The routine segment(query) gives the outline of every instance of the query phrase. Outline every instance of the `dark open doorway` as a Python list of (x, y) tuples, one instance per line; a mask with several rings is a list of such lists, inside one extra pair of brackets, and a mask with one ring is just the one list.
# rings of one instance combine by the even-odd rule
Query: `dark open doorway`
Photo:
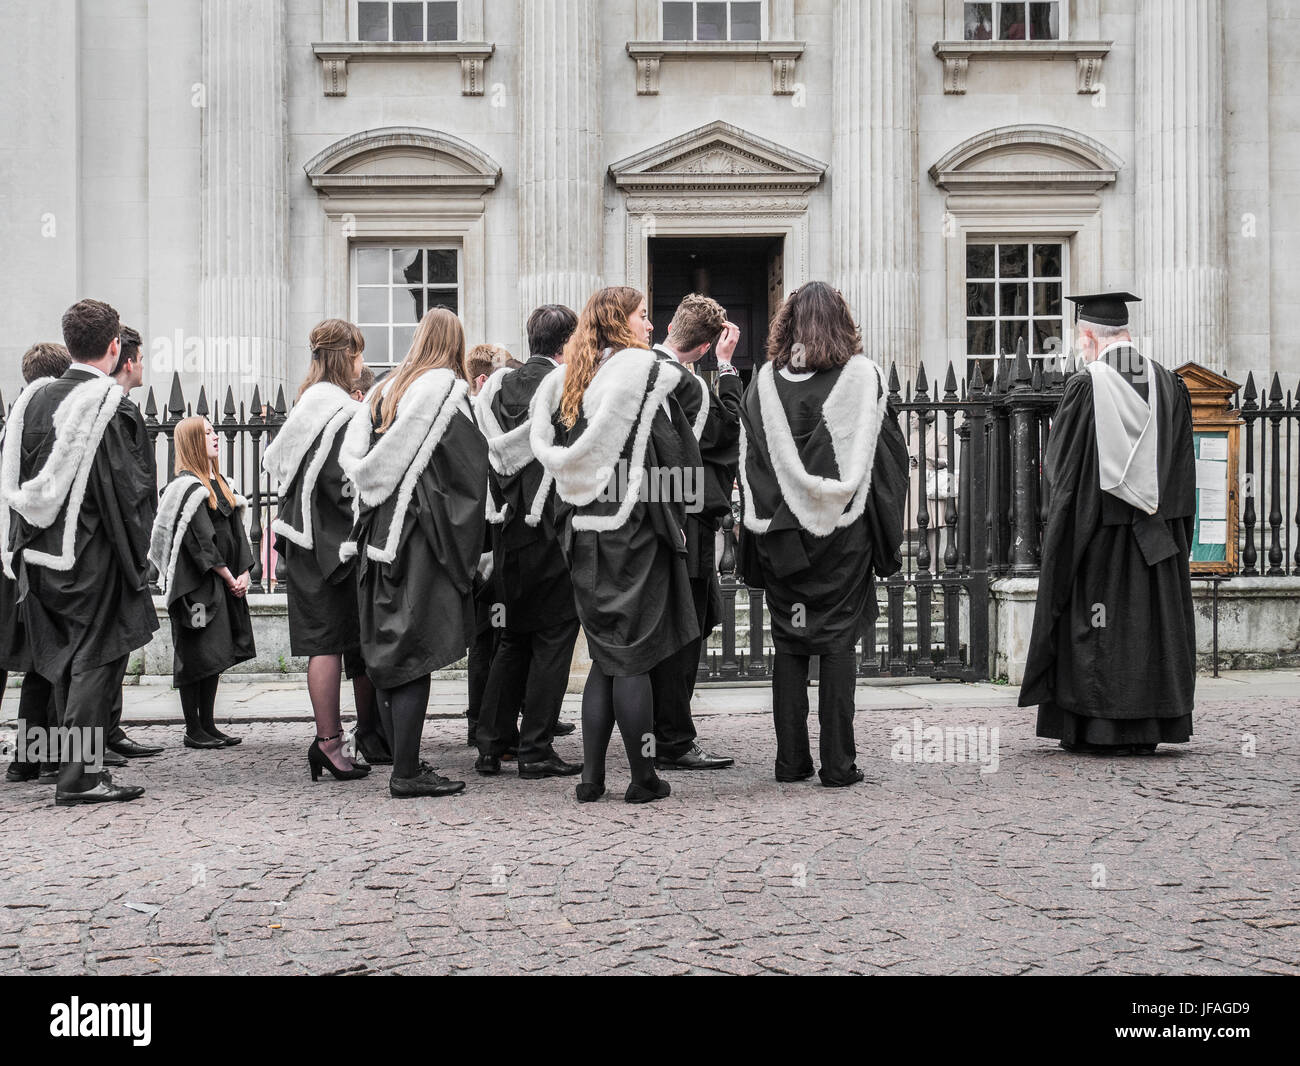
[[(714, 298), (725, 307), (729, 319), (740, 327), (741, 335), (733, 363), (748, 382), (755, 366), (763, 361), (770, 319), (784, 295), (783, 237), (668, 237), (648, 239), (649, 299), (656, 343), (663, 341), (676, 306), (683, 297), (695, 291)], [(712, 349), (697, 366), (702, 371), (717, 369)]]

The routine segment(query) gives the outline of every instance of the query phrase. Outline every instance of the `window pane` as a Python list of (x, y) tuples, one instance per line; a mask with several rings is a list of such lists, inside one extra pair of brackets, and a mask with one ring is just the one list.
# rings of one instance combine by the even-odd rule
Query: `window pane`
[(1062, 319), (1039, 319), (1034, 322), (1034, 354), (1051, 355), (1063, 355), (1065, 346), (1062, 339)]
[(1061, 284), (1057, 282), (1049, 283), (1035, 283), (1035, 291), (1034, 312), (1035, 316), (1060, 316), (1062, 312), (1062, 301)]
[(1005, 278), (1022, 278), (1027, 277), (1027, 245), (999, 245), (999, 276)]
[(388, 3), (368, 2), (358, 2), (358, 39), (362, 41), (388, 41)]
[(994, 299), (994, 283), (967, 283), (967, 316), (991, 317), (995, 314)]
[(422, 41), (424, 32), (423, 21), (423, 2), (396, 2), (392, 4), (393, 20), (393, 41)]
[(432, 290), (428, 291), (429, 309), (440, 306), (448, 309), (458, 314), (458, 295), (456, 290)]
[(697, 4), (696, 13), (696, 39), (700, 41), (718, 41), (726, 39), (726, 2), (702, 2)]
[(388, 326), (362, 326), (361, 331), (365, 341), (365, 356), (366, 362), (372, 364), (389, 362)]
[(457, 252), (453, 249), (430, 249), (426, 252), (428, 268), (427, 282), (431, 284), (453, 284), (457, 282)]
[(999, 39), (1008, 40), (1024, 40), (1026, 36), (1025, 17), (1026, 4), (1022, 1), (1013, 3), (999, 3)]
[(1033, 249), (1034, 277), (1060, 277), (1062, 273), (1062, 246), (1058, 244), (1034, 244)]
[(393, 268), (392, 281), (397, 284), (405, 284), (418, 285), (423, 282), (423, 253), (420, 249), (399, 248), (393, 250)]
[(392, 333), (392, 361), (399, 362), (405, 357), (411, 346), (415, 336), (416, 326), (394, 326)]
[(736, 2), (731, 4), (730, 15), (730, 40), (759, 40), (761, 36), (760, 18), (761, 10), (761, 3), (755, 2)]
[(1002, 321), (1000, 329), (1000, 348), (998, 354), (1013, 355), (1017, 354), (1019, 344), (1023, 342), (1028, 352), (1028, 322), (1024, 320), (1018, 321)]
[(424, 312), (422, 288), (394, 288), (393, 293), (393, 323), (418, 323)]
[(358, 321), (362, 323), (389, 323), (389, 288), (358, 288), (357, 293)]
[(1057, 39), (1059, 35), (1059, 2), (1034, 2), (1029, 4), (1030, 18), (1030, 33), (1031, 39)]
[(987, 40), (992, 38), (992, 3), (965, 3), (965, 13), (964, 36), (966, 40)]
[(990, 321), (973, 321), (967, 323), (967, 352), (971, 355), (987, 355), (994, 354), (994, 334), (995, 324)]
[(999, 315), (1004, 316), (1028, 317), (1029, 313), (1028, 292), (1028, 285), (1021, 283), (1009, 284), (1003, 283), (1000, 287), (1000, 301)]
[(693, 4), (688, 2), (666, 2), (662, 4), (663, 32), (663, 40), (689, 40), (693, 38)]
[(389, 250), (385, 248), (367, 248), (363, 247), (357, 249), (357, 284), (386, 284), (388, 280), (389, 258)]
[(966, 273), (968, 278), (994, 278), (994, 254), (995, 246), (990, 244), (968, 244), (967, 249), (967, 264)]
[(454, 0), (438, 0), (440, 1), (427, 3), (427, 41), (453, 41), (458, 39), (459, 35), (457, 4)]

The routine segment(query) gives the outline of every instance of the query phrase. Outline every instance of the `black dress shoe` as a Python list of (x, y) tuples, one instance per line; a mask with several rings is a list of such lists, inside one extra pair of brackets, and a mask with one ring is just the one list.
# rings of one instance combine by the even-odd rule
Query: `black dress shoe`
[(402, 778), (390, 777), (390, 795), (394, 798), (414, 798), (430, 796), (437, 797), (455, 794), (464, 790), (466, 784), (461, 781), (452, 781), (440, 775), (427, 764), (421, 763), (417, 776), (410, 778)]
[(626, 803), (646, 803), (665, 798), (670, 795), (671, 789), (669, 783), (656, 777), (646, 784), (631, 783), (626, 791), (624, 799)]
[(104, 766), (120, 768), (126, 766), (128, 761), (126, 757), (116, 753), (109, 749), (102, 754), (102, 762)]
[(657, 756), (655, 760), (656, 768), (694, 770), (702, 770), (726, 768), (734, 765), (734, 759), (730, 758), (713, 756), (703, 751), (696, 743), (687, 752), (677, 757)]
[(145, 788), (138, 786), (113, 785), (109, 772), (101, 774), (99, 782), (91, 788), (83, 791), (65, 791), (56, 789), (55, 804), (62, 806), (109, 802), (121, 802), (136, 799), (144, 794)]
[(572, 776), (581, 772), (583, 768), (582, 764), (570, 763), (566, 762), (557, 755), (552, 755), (544, 760), (519, 763), (519, 777), (526, 779), (537, 779), (554, 776)]
[(576, 728), (575, 724), (570, 722), (558, 722), (553, 731), (553, 735), (558, 737), (571, 735), (575, 732)]
[(223, 748), (227, 746), (225, 741), (200, 732), (197, 736), (191, 736), (187, 731), (182, 742), (186, 748), (207, 750)]
[(864, 781), (865, 777), (864, 772), (855, 768), (846, 779), (842, 780), (828, 779), (824, 777), (822, 779), (823, 786), (829, 788), (839, 788), (848, 787)]
[(38, 763), (14, 760), (6, 770), (5, 781), (11, 783), (19, 783), (34, 780), (39, 776), (40, 768)]
[(126, 758), (142, 758), (154, 756), (163, 752), (164, 748), (160, 746), (153, 746), (141, 745), (125, 737), (119, 741), (111, 742), (107, 745), (110, 750)]
[(494, 775), (500, 773), (500, 758), (497, 756), (480, 754), (475, 763), (474, 768), (478, 773), (485, 775)]

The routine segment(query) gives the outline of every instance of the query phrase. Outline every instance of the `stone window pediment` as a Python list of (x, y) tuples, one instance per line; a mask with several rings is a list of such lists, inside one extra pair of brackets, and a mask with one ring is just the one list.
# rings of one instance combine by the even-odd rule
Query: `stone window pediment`
[(482, 194), (495, 187), (501, 178), (501, 166), (473, 146), (449, 134), (415, 127), (390, 127), (356, 133), (327, 147), (303, 166), (312, 185), (322, 194), (375, 195), (437, 191), (452, 194)]
[(937, 186), (949, 192), (1097, 192), (1115, 181), (1124, 162), (1101, 143), (1077, 132), (1058, 127), (1023, 125), (1003, 127), (979, 134), (954, 147), (930, 168), (929, 175)]

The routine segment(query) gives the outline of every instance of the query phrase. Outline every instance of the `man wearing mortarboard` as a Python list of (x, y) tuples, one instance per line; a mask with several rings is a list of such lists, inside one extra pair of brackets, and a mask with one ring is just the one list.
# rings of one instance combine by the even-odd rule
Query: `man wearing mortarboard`
[(1191, 735), (1195, 674), (1194, 620), (1189, 577), (1189, 556), (1195, 508), (1195, 466), (1190, 399), (1182, 379), (1139, 352), (1129, 333), (1127, 303), (1139, 300), (1128, 292), (1070, 297), (1076, 306), (1075, 346), (1085, 368), (1068, 379), (1052, 425), (1042, 469), (1049, 510), (1044, 528), (1036, 609), (1019, 705), (1038, 705), (1037, 736), (1055, 739), (1068, 751), (1104, 754), (1150, 754), (1159, 743), (1185, 743)]

